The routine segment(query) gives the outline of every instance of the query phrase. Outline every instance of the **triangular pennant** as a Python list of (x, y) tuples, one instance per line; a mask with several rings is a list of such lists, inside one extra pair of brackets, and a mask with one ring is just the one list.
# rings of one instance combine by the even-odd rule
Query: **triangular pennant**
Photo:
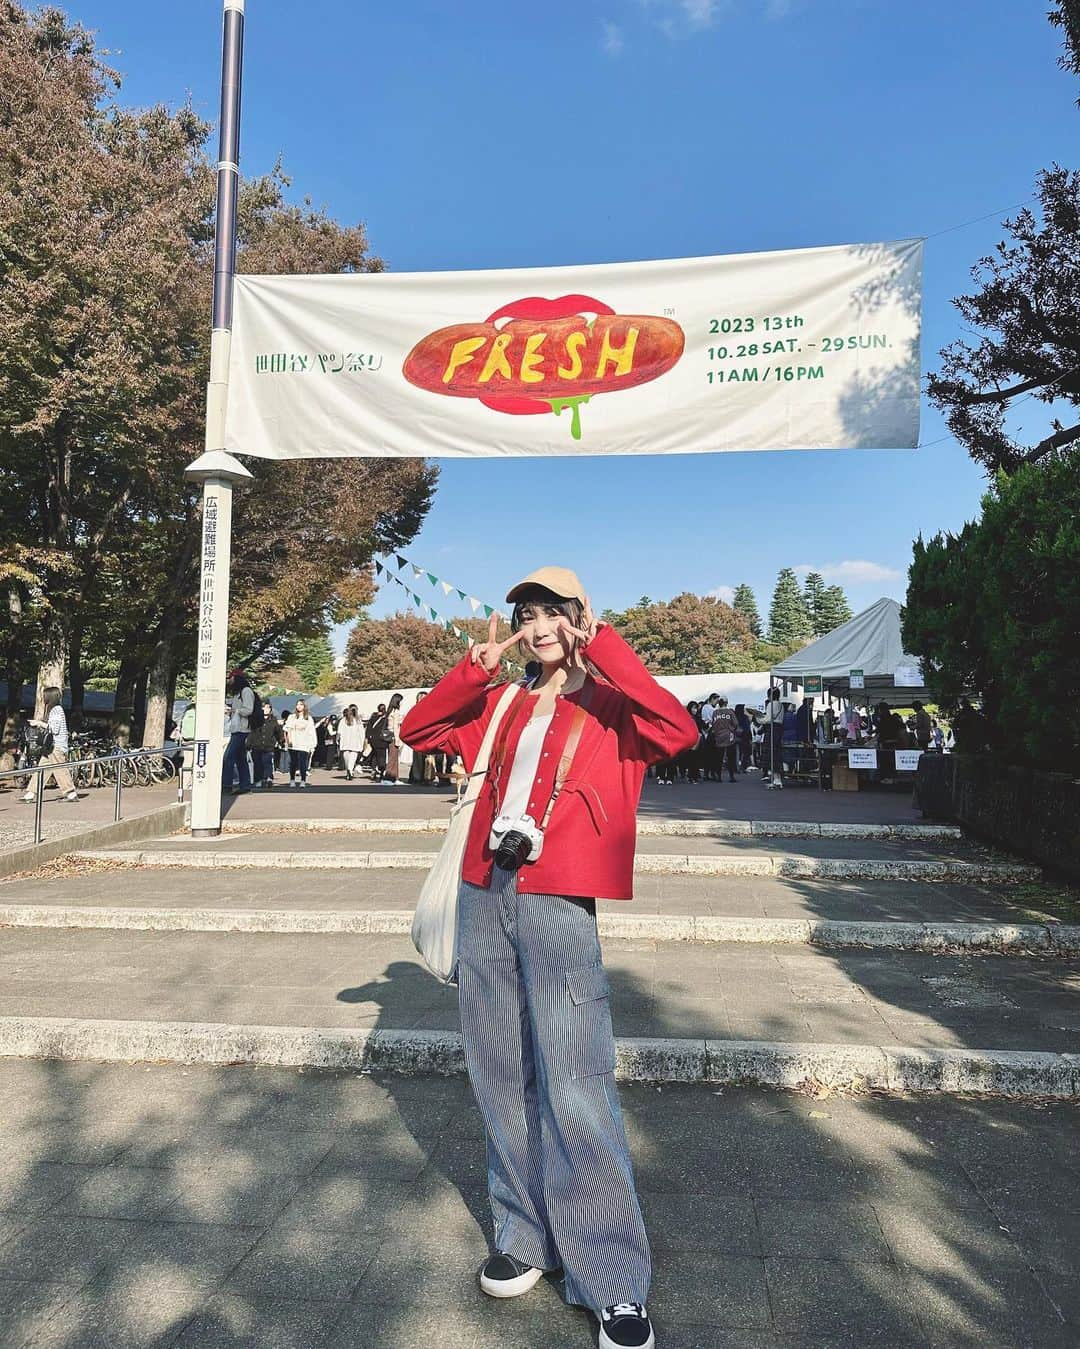
[(427, 578), (432, 586), (435, 586), (439, 583), (438, 578), (435, 574), (428, 572), (426, 574)]
[(421, 579), (424, 575), (423, 570), (414, 564), (411, 564), (414, 579)]
[(450, 622), (448, 625), (452, 631), (455, 636), (460, 639), (463, 635), (462, 631), (457, 626)]
[(457, 594), (463, 601), (467, 601), (469, 597), (467, 595), (463, 590), (457, 589)]
[(439, 583), (443, 591), (444, 595), (449, 596), (454, 587), (445, 581)]
[(474, 597), (468, 597), (468, 601), (474, 614), (476, 614), (482, 606), (480, 601)]
[(407, 560), (400, 554), (395, 554), (395, 560), (399, 569), (403, 568), (408, 565)]
[(418, 595), (413, 592), (409, 592), (416, 605), (418, 608), (422, 606), (422, 601), (419, 595)]
[(381, 575), (384, 569), (382, 563), (377, 560), (374, 562), (375, 567), (376, 575)]
[(483, 606), (485, 618), (490, 618), (495, 612), (494, 608), (485, 604)]

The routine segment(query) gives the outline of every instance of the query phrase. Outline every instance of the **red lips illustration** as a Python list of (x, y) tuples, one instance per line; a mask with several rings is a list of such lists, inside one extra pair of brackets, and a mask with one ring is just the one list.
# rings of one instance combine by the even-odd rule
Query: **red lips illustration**
[(405, 378), (416, 387), (445, 396), (474, 398), (493, 411), (515, 415), (555, 413), (571, 408), (571, 435), (575, 440), (581, 437), (579, 407), (593, 396), (637, 386), (665, 374), (680, 360), (686, 342), (682, 328), (671, 319), (644, 315), (623, 315), (588, 295), (574, 294), (551, 299), (534, 296), (507, 303), (481, 323), (456, 324), (430, 333), (413, 346), (402, 367)]

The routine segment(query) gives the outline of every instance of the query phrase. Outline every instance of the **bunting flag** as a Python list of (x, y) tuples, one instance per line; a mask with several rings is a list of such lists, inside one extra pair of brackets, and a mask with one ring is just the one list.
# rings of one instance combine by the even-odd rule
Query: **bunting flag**
[[(488, 605), (477, 597), (470, 595), (464, 590), (398, 553), (393, 555), (399, 571), (410, 568), (413, 580), (426, 580), (432, 587), (441, 589), (444, 596), (449, 597), (453, 591), (463, 601), (469, 604), (473, 615), (478, 615), (482, 610), (485, 618), (489, 618), (494, 614), (501, 621), (509, 622), (508, 617), (495, 607)], [(391, 572), (386, 564), (375, 561), (377, 575), (384, 574), (404, 585), (398, 576)], [(404, 586), (409, 593), (414, 594), (408, 587)]]

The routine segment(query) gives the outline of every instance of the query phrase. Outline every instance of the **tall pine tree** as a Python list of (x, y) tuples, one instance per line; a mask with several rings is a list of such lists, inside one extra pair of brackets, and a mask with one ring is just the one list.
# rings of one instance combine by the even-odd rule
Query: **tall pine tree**
[(792, 568), (784, 568), (779, 572), (773, 595), (769, 618), (769, 639), (776, 644), (807, 639), (812, 636), (812, 626), (796, 576)]
[(732, 602), (732, 607), (746, 618), (755, 637), (761, 638), (763, 634), (761, 621), (754, 594), (750, 586), (744, 582), (736, 587)]
[(823, 577), (819, 573), (812, 571), (807, 574), (804, 582), (803, 595), (804, 606), (811, 625), (814, 637), (819, 636), (829, 629), (823, 627), (823, 601), (826, 588)]
[(837, 584), (824, 589), (816, 615), (816, 629), (821, 635), (829, 632), (850, 620), (853, 615), (844, 590)]

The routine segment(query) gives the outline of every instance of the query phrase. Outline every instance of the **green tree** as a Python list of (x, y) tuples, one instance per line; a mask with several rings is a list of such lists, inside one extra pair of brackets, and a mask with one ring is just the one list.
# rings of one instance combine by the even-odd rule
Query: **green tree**
[(983, 499), (981, 519), (966, 525), (959, 535), (941, 535), (915, 544), (904, 619), (904, 648), (923, 658), (927, 681), (939, 700), (951, 705), (962, 694), (980, 694), (1000, 749), (1008, 759), (1074, 772), (1080, 748), (1080, 679), (1076, 657), (1080, 611), (1080, 454), (1074, 453), (999, 475)]
[(826, 630), (822, 627), (823, 617), (823, 601), (826, 589), (823, 577), (815, 571), (811, 571), (806, 576), (803, 587), (803, 605), (809, 619), (813, 636), (820, 636)]
[[(338, 680), (343, 689), (369, 690), (430, 687), (463, 658), (467, 645), (444, 626), (424, 620), (414, 613), (400, 612), (385, 619), (363, 619), (354, 626), (348, 638), (343, 669)], [(451, 621), (474, 640), (486, 640), (489, 628), (487, 620), (455, 618)], [(509, 627), (501, 623), (498, 628), (500, 639), (509, 636)]]
[(285, 645), (284, 664), (293, 666), (300, 674), (305, 689), (314, 691), (327, 674), (334, 671), (334, 656), (328, 635), (324, 632), (307, 637), (294, 639)]
[(774, 643), (787, 643), (798, 640), (804, 641), (812, 637), (813, 629), (793, 568), (783, 568), (778, 575), (769, 615), (769, 640)]
[(817, 604), (814, 617), (815, 635), (823, 635), (849, 621), (854, 616), (843, 588), (838, 585), (824, 587)]
[(603, 615), (631, 645), (648, 668), (656, 674), (715, 673), (742, 671), (754, 639), (747, 619), (727, 604), (714, 598), (683, 593), (668, 601), (641, 603), (622, 612), (606, 611)]
[(763, 634), (762, 625), (754, 593), (750, 586), (744, 582), (736, 587), (732, 603), (734, 610), (745, 618), (755, 638), (761, 638)]

